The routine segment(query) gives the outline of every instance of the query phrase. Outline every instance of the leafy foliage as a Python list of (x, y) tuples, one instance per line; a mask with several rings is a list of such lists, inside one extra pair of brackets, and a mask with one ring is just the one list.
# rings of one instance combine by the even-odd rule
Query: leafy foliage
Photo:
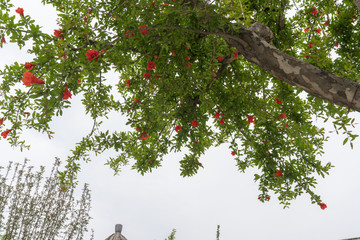
[[(164, 156), (171, 151), (188, 151), (181, 163), (181, 176), (192, 176), (204, 166), (199, 159), (209, 147), (228, 143), (239, 171), (244, 171), (251, 166), (260, 169), (255, 176), (260, 192), (259, 199), (264, 202), (270, 199), (269, 195), (272, 190), (284, 206), (304, 192), (310, 194), (312, 202), (319, 204), (322, 200), (313, 192), (316, 182), (315, 173), (323, 177), (331, 168), (331, 163), (323, 164), (316, 158), (323, 153), (323, 144), (326, 139), (325, 130), (314, 125), (313, 118), (334, 118), (335, 129), (344, 131), (350, 144), (357, 136), (348, 129), (355, 121), (347, 116), (348, 110), (304, 94), (302, 90), (282, 82), (256, 66), (248, 62), (223, 40), (220, 33), (224, 29), (232, 29), (234, 37), (242, 32), (240, 25), (250, 26), (255, 19), (271, 28), (275, 36), (272, 45), (290, 55), (351, 80), (358, 81), (358, 32), (359, 25), (352, 2), (335, 3), (331, 0), (312, 1), (306, 0), (300, 1), (196, 0), (166, 0), (162, 2), (143, 0), (129, 1), (125, 0), (107, 1), (84, 0), (72, 1), (43, 0), (43, 4), (51, 4), (58, 10), (59, 29), (52, 34), (43, 33), (29, 15), (19, 16), (13, 9), (10, 0), (6, 0), (1, 4), (0, 21), (0, 35), (22, 47), (28, 39), (33, 41), (30, 52), (36, 56), (31, 62), (35, 66), (30, 70), (23, 70), (24, 63), (16, 63), (3, 69), (0, 73), (3, 79), (1, 85), (2, 97), (0, 104), (5, 127), (13, 130), (6, 136), (11, 145), (26, 147), (25, 142), (20, 138), (23, 128), (32, 128), (52, 136), (49, 124), (54, 116), (62, 115), (64, 109), (71, 106), (71, 95), (80, 95), (86, 111), (94, 120), (93, 130), (76, 145), (68, 159), (67, 170), (59, 174), (62, 184), (73, 184), (80, 167), (79, 159), (88, 160), (88, 152), (102, 153), (105, 149), (114, 149), (119, 153), (106, 163), (118, 174), (122, 166), (130, 164), (143, 175), (160, 166)], [(120, 112), (129, 118), (127, 124), (135, 130), (126, 132), (119, 129), (112, 131), (101, 131), (100, 123), (113, 111)], [(45, 84), (34, 84), (25, 88), (20, 86), (25, 71), (30, 71), (38, 78), (44, 80)], [(103, 75), (110, 71), (119, 72), (121, 76), (116, 86), (111, 85)], [(334, 59), (330, 58), (330, 53), (334, 51), (340, 56)], [(16, 90), (16, 99), (9, 91)], [(290, 17), (290, 9), (297, 9)], [(115, 86), (118, 94), (111, 93)]]
[(168, 238), (164, 239), (167, 240), (175, 240), (176, 238), (175, 239), (176, 229), (173, 229), (171, 233)]

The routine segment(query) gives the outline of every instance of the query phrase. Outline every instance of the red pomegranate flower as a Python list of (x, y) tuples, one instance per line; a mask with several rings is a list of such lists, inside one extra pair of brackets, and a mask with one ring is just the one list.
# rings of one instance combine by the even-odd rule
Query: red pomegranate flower
[(85, 54), (88, 60), (91, 61), (94, 59), (96, 60), (94, 61), (97, 61), (100, 54), (99, 53), (99, 52), (93, 49), (87, 50), (87, 53)]
[(156, 63), (151, 61), (149, 62), (148, 63), (147, 70), (151, 70), (155, 69)]
[(276, 100), (277, 104), (281, 104), (282, 102), (282, 100), (279, 100), (279, 99), (275, 97), (275, 102)]
[(14, 11), (17, 13), (23, 17), (24, 17), (24, 9), (19, 7), (20, 8), (18, 8)]
[(145, 30), (142, 29), (146, 28), (146, 25), (142, 25), (141, 27), (140, 25), (140, 29), (139, 32), (144, 35), (149, 35), (148, 32), (149, 31), (145, 29)]
[(72, 96), (71, 92), (68, 90), (68, 87), (66, 87), (63, 93), (62, 98), (66, 100), (69, 98), (73, 97)]
[(1, 136), (5, 139), (6, 139), (8, 135), (12, 130), (13, 129), (8, 129), (10, 130), (7, 130), (1, 133)]
[(130, 30), (127, 30), (125, 36), (128, 37), (133, 37), (134, 35), (134, 33), (129, 31)]
[(149, 79), (151, 76), (151, 74), (150, 73), (146, 73), (146, 71), (143, 75), (143, 76), (145, 79)]
[(175, 127), (175, 131), (177, 132), (182, 130), (182, 127), (179, 125)]
[(32, 86), (32, 84), (44, 84), (44, 81), (37, 78), (30, 72), (24, 72), (23, 75), (23, 80), (22, 78), (23, 85), (28, 86)]
[(126, 84), (124, 84), (128, 87), (130, 87), (130, 79), (127, 79), (125, 80)]
[(197, 120), (193, 120), (191, 123), (192, 126), (194, 127), (198, 127), (199, 125), (198, 121)]
[(318, 12), (316, 8), (312, 8), (311, 10), (311, 14), (314, 15), (316, 15)]
[(281, 177), (282, 175), (282, 171), (280, 170), (276, 172), (275, 175), (277, 177)]
[(63, 31), (59, 30), (54, 30), (54, 36), (55, 36), (64, 40), (64, 38), (62, 34), (63, 34)]
[(249, 124), (253, 123), (254, 125), (254, 116), (247, 116), (248, 120), (248, 124)]

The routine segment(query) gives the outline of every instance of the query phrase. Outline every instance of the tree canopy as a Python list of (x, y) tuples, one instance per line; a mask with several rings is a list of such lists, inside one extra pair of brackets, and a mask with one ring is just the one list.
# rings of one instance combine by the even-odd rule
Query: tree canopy
[[(94, 121), (92, 131), (75, 146), (67, 161), (67, 169), (59, 175), (63, 185), (73, 183), (80, 168), (80, 159), (87, 160), (89, 152), (100, 153), (107, 149), (114, 149), (119, 153), (106, 162), (117, 174), (123, 166), (129, 164), (142, 174), (160, 166), (163, 158), (169, 152), (186, 151), (185, 157), (180, 162), (182, 176), (191, 176), (206, 165), (199, 159), (208, 148), (228, 142), (230, 150), (223, 155), (231, 154), (240, 172), (252, 167), (260, 169), (255, 178), (259, 185), (259, 199), (267, 202), (271, 190), (285, 207), (300, 194), (308, 192), (313, 203), (319, 204), (323, 210), (326, 206), (314, 192), (317, 175), (324, 176), (332, 166), (317, 159), (323, 152), (323, 145), (327, 138), (324, 129), (315, 125), (314, 119), (332, 120), (336, 131), (345, 133), (344, 144), (348, 142), (352, 148), (357, 135), (350, 130), (355, 121), (347, 115), (351, 111), (360, 111), (359, 70), (359, 40), (358, 1), (311, 0), (253, 0), (167, 0), (161, 1), (129, 0), (41, 0), (45, 4), (52, 4), (58, 12), (59, 28), (50, 33), (43, 32), (21, 6), (14, 7), (9, 0), (3, 0), (0, 6), (0, 32), (1, 46), (5, 48), (7, 42), (16, 42), (21, 49), (28, 41), (32, 44), (29, 53), (36, 55), (30, 62), (10, 64), (1, 70), (1, 135), (13, 145), (23, 148), (27, 146), (21, 135), (22, 130), (30, 128), (46, 133), (50, 138), (53, 134), (49, 125), (53, 118), (62, 114), (64, 109), (70, 107), (72, 95), (80, 95), (86, 111)], [(113, 111), (126, 115), (132, 131), (123, 131), (120, 125), (113, 131), (102, 131), (101, 123)], [(111, 71), (119, 72), (120, 77), (116, 85), (111, 85), (104, 75)]]

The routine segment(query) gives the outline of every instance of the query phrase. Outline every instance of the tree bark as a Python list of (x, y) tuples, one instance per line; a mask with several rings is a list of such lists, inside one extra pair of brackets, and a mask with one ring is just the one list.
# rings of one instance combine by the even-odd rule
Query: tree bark
[(354, 2), (359, 12), (360, 12), (360, 0), (354, 0)]
[(253, 31), (245, 31), (239, 34), (235, 35), (230, 31), (223, 32), (219, 30), (217, 35), (221, 36), (231, 47), (235, 47), (239, 53), (243, 55), (249, 62), (253, 63), (279, 79), (302, 89), (316, 97), (329, 101), (335, 104), (349, 108), (360, 112), (360, 84), (345, 78), (340, 77), (310, 64), (293, 57), (277, 49), (272, 45), (267, 42)]

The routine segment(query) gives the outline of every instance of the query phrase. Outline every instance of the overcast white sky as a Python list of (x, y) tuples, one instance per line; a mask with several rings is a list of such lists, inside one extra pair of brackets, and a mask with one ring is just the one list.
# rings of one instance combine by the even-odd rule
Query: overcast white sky
[[(129, 168), (124, 169), (119, 176), (114, 176), (111, 169), (103, 165), (112, 152), (107, 152), (101, 156), (93, 157), (92, 163), (82, 163), (82, 171), (79, 177), (80, 186), (85, 182), (89, 183), (92, 194), (92, 209), (90, 213), (93, 218), (89, 226), (95, 230), (95, 240), (104, 239), (114, 232), (114, 226), (118, 223), (123, 224), (123, 234), (130, 240), (162, 240), (169, 235), (173, 227), (177, 229), (176, 239), (183, 240), (216, 239), (216, 225), (221, 224), (220, 240), (249, 239), (288, 239), (327, 240), (360, 237), (360, 179), (360, 161), (359, 157), (360, 141), (356, 142), (353, 150), (348, 146), (342, 146), (343, 136), (332, 135), (325, 147), (325, 154), (319, 158), (325, 162), (331, 161), (335, 167), (325, 179), (319, 179), (317, 191), (329, 208), (321, 210), (318, 205), (312, 205), (308, 196), (303, 196), (294, 201), (289, 209), (284, 210), (275, 197), (265, 204), (258, 201), (257, 183), (253, 181), (253, 170), (248, 170), (245, 174), (237, 172), (235, 162), (226, 146), (211, 149), (201, 160), (205, 168), (196, 176), (189, 178), (180, 178), (178, 161), (182, 159), (182, 154), (171, 154), (166, 157), (162, 167), (152, 173), (142, 176)], [(30, 164), (37, 166), (41, 165), (52, 166), (55, 156), (65, 160), (75, 143), (91, 130), (92, 122), (84, 113), (79, 96), (72, 96), (73, 108), (65, 111), (63, 116), (55, 119), (52, 125), (55, 132), (55, 138), (50, 140), (44, 135), (28, 130), (24, 136), (31, 145), (30, 151), (21, 152), (10, 147), (6, 141), (0, 140), (0, 165), (5, 166), (10, 161), (22, 162), (25, 157), (31, 159)], [(24, 8), (25, 14), (30, 14), (49, 34), (56, 28), (56, 12), (50, 7), (41, 6), (40, 0), (33, 1), (17, 0), (14, 6)], [(0, 67), (15, 60), (21, 63), (31, 60), (31, 56), (22, 51), (18, 51), (15, 45), (7, 44), (0, 51)], [(114, 113), (103, 127), (125, 129), (124, 121), (119, 114)], [(360, 119), (360, 114), (356, 113), (357, 119)], [(359, 134), (359, 126), (355, 131)]]

